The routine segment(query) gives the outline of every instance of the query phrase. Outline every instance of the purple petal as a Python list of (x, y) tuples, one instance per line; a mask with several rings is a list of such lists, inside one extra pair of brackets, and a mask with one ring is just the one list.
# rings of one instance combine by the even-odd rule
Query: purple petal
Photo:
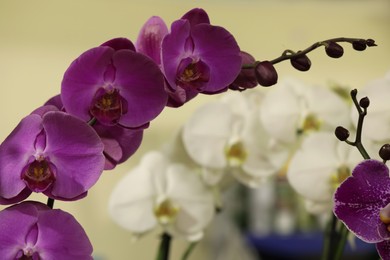
[(117, 51), (123, 49), (132, 50), (130, 51), (135, 51), (135, 48), (133, 44), (129, 39), (125, 38), (114, 38), (100, 45), (103, 46), (107, 46), (112, 48)]
[(390, 240), (386, 240), (382, 242), (376, 244), (376, 246), (378, 253), (381, 258), (381, 259), (386, 260), (390, 260)]
[(358, 237), (367, 242), (374, 243), (379, 242), (384, 240), (382, 232), (387, 226), (379, 219), (379, 213), (381, 209), (390, 203), (390, 184), (389, 171), (386, 165), (381, 162), (374, 160), (366, 160), (355, 167), (351, 176), (344, 181), (336, 191), (334, 198), (335, 202), (334, 211), (335, 215)]
[(183, 105), (185, 103), (192, 99), (196, 96), (198, 95), (198, 91), (194, 89), (186, 88), (188, 89), (178, 88), (177, 87), (176, 91), (172, 92), (169, 90), (167, 90), (169, 97), (167, 104), (167, 106), (172, 107), (179, 107)]
[[(176, 84), (178, 68), (183, 59), (189, 57), (202, 61), (209, 69), (209, 78), (208, 82), (204, 83), (200, 92), (209, 93), (214, 93), (223, 90), (235, 80), (241, 69), (241, 63), (240, 50), (233, 36), (227, 31), (224, 28), (207, 24), (198, 24), (191, 28), (188, 20), (178, 20), (173, 23), (171, 29), (171, 33), (164, 38), (162, 48), (162, 63), (164, 72), (169, 85), (174, 92), (177, 88)], [(194, 44), (194, 48), (193, 52), (186, 49), (187, 43), (190, 36)]]
[(116, 165), (124, 162), (132, 155), (133, 155), (140, 145), (142, 140), (143, 132), (142, 130), (132, 130), (117, 126), (105, 126), (97, 123), (94, 127), (98, 134), (101, 138), (104, 144), (104, 152), (106, 159), (105, 170), (113, 169)]
[(159, 65), (161, 64), (161, 47), (163, 39), (168, 33), (168, 29), (165, 23), (161, 18), (157, 16), (153, 16), (144, 24), (140, 31), (137, 39), (136, 46), (137, 51), (149, 57), (153, 60)]
[(85, 52), (72, 63), (65, 73), (62, 83), (61, 90), (61, 96), (63, 104), (67, 112), (73, 115), (75, 115), (86, 121), (90, 120), (91, 117), (89, 111), (91, 104), (97, 90), (107, 84), (104, 79), (107, 68), (111, 63), (111, 59), (115, 51), (113, 48), (105, 46), (100, 46), (89, 50)]
[(233, 36), (228, 31), (221, 27), (208, 25), (209, 24), (200, 24), (193, 27), (191, 34), (194, 40), (195, 48), (194, 55), (200, 57), (201, 60), (209, 66), (210, 70), (210, 79), (207, 85), (204, 89), (204, 91), (211, 92), (217, 92), (230, 84), (235, 80), (241, 69), (241, 63), (240, 50)]
[[(24, 118), (0, 146), (0, 198), (5, 199), (12, 199), (20, 194), (25, 189), (26, 185), (21, 179), (21, 175), (24, 168), (34, 156), (35, 152), (35, 141), (37, 137), (42, 130), (42, 118), (38, 115), (33, 114)], [(28, 194), (24, 193), (20, 198), (23, 198)], [(4, 200), (0, 202), (5, 202)], [(11, 200), (13, 202), (17, 201)]]
[(50, 190), (45, 193), (46, 195), (70, 199), (81, 195), (94, 185), (99, 178), (103, 170), (104, 164), (103, 145), (98, 135), (91, 126), (77, 118), (62, 112), (49, 112), (43, 116), (43, 124), (47, 138), (46, 148), (44, 154), (48, 157), (50, 161), (57, 169), (56, 180)]
[(199, 8), (195, 8), (189, 11), (186, 14), (185, 13), (181, 19), (186, 19), (190, 21), (191, 27), (201, 23), (211, 24), (207, 13), (203, 9)]
[[(256, 77), (254, 68), (250, 68), (250, 69), (243, 68), (240, 72), (236, 79), (234, 81), (229, 87), (230, 88), (236, 90), (251, 88), (256, 87), (258, 84)], [(242, 59), (242, 67), (243, 65), (254, 64), (255, 62), (255, 58), (247, 52), (242, 51), (241, 50), (240, 55)]]
[(192, 53), (184, 54), (184, 48), (187, 40), (190, 35), (190, 25), (189, 21), (185, 20), (178, 20), (173, 22), (171, 26), (171, 33), (167, 35), (164, 39), (162, 43), (162, 65), (165, 76), (168, 82), (170, 88), (174, 91), (177, 89), (176, 82), (177, 69), (182, 59), (188, 57)]
[(118, 123), (127, 127), (137, 127), (147, 123), (156, 117), (163, 109), (167, 102), (167, 94), (164, 88), (164, 78), (158, 66), (149, 58), (141, 54), (124, 50), (122, 50), (115, 53), (112, 59), (116, 70), (116, 78), (114, 84), (120, 92), (120, 94), (127, 102), (127, 113), (122, 116)]
[(91, 255), (93, 250), (92, 246), (84, 230), (74, 217), (68, 213), (58, 209), (44, 211), (39, 215), (38, 222), (38, 234), (37, 247), (39, 248), (41, 259), (55, 259), (62, 260), (73, 259), (77, 260), (92, 259)]
[(46, 101), (44, 105), (52, 105), (58, 108), (58, 110), (62, 110), (64, 109), (63, 106), (61, 98), (61, 95), (59, 94), (55, 96), (54, 96), (47, 101)]
[(23, 203), (9, 207), (1, 211), (0, 212), (0, 255), (2, 259), (15, 259), (15, 257), (20, 250), (24, 248), (26, 241), (26, 237), (30, 230), (37, 223), (38, 210), (44, 206), (43, 204), (32, 202), (23, 202)]

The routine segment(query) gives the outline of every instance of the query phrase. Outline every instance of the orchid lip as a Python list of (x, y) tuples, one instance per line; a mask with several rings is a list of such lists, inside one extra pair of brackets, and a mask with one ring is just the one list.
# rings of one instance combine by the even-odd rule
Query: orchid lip
[(39, 158), (39, 159), (32, 162), (24, 169), (21, 177), (30, 189), (35, 192), (42, 192), (48, 189), (51, 184), (56, 181), (55, 172), (55, 166), (42, 157)]
[(177, 84), (184, 88), (193, 88), (199, 90), (201, 90), (204, 84), (208, 82), (210, 77), (210, 70), (208, 66), (201, 60), (188, 57), (181, 61), (178, 67), (177, 72)]
[(119, 94), (119, 90), (115, 89), (107, 90), (101, 87), (96, 93), (91, 105), (90, 109), (90, 113), (101, 123), (105, 125), (114, 125), (118, 123), (122, 115), (127, 114), (127, 103), (125, 99)]

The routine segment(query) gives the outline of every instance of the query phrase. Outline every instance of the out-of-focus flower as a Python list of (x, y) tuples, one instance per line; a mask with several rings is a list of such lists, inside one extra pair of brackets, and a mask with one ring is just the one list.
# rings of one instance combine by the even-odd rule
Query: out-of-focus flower
[(262, 94), (257, 91), (242, 93), (233, 92), (226, 95), (219, 101), (214, 102), (207, 104), (196, 111), (184, 126), (182, 134), (185, 148), (191, 158), (204, 169), (203, 176), (207, 183), (213, 185), (220, 181), (225, 172), (231, 172), (238, 180), (251, 187), (255, 187), (267, 177), (275, 173), (281, 168), (287, 157), (289, 152), (287, 147), (280, 145), (267, 135), (258, 119), (259, 105), (261, 102)]
[(70, 259), (79, 260), (93, 259), (91, 255), (93, 248), (83, 228), (71, 214), (58, 209), (51, 209), (42, 203), (28, 201), (12, 206), (0, 211), (0, 259), (51, 259), (66, 260)]
[(268, 91), (261, 105), (260, 113), (260, 117), (264, 127), (270, 136), (287, 143), (292, 143), (296, 142), (300, 133), (305, 132), (309, 132), (315, 130), (328, 130), (333, 132), (336, 127), (350, 122), (349, 111), (348, 104), (339, 96), (329, 89), (322, 87), (310, 87), (296, 80), (289, 79), (282, 82)]
[(389, 170), (387, 166), (381, 162), (374, 160), (365, 160), (354, 168), (352, 175), (344, 181), (336, 191), (334, 198), (334, 213), (347, 227), (351, 231), (359, 238), (368, 243), (377, 243), (376, 246), (381, 258), (385, 260), (390, 258), (390, 185)]
[(164, 38), (162, 42), (162, 50), (161, 54), (162, 68), (167, 81), (167, 90), (170, 94), (169, 106), (180, 106), (191, 99), (195, 97), (198, 93), (211, 94), (219, 93), (226, 90), (228, 86), (235, 80), (241, 69), (241, 63), (240, 50), (233, 36), (225, 29), (221, 27), (211, 25), (207, 14), (204, 10), (195, 8), (189, 11), (180, 19), (172, 23), (171, 30)]
[[(369, 140), (378, 143), (377, 151), (382, 144), (390, 139), (390, 123), (389, 125), (390, 117), (390, 108), (389, 104), (390, 96), (390, 71), (385, 77), (375, 80), (369, 83), (358, 92), (361, 97), (369, 97), (370, 103), (368, 110), (369, 116), (365, 117), (363, 136)], [(352, 109), (351, 114), (354, 121), (357, 117), (356, 109)]]
[(88, 124), (75, 117), (60, 111), (55, 106), (43, 106), (24, 118), (0, 146), (0, 204), (8, 204), (18, 202), (26, 198), (33, 192), (41, 192), (51, 198), (63, 200), (74, 200), (84, 197), (89, 189), (94, 185), (101, 175), (104, 166), (103, 145), (98, 135)]
[(323, 213), (329, 211), (332, 206), (332, 198), (334, 191), (339, 185), (343, 181), (351, 174), (351, 170), (362, 158), (357, 149), (339, 141), (332, 133), (324, 132), (317, 132), (309, 135), (304, 139), (300, 147), (292, 157), (287, 170), (287, 177), (290, 184), (298, 194), (302, 195), (307, 200), (306, 204), (307, 210), (313, 213)]
[(140, 164), (123, 178), (114, 189), (109, 202), (109, 211), (112, 219), (124, 228), (130, 230), (136, 235), (144, 233), (152, 229), (159, 224), (168, 232), (174, 235), (182, 236), (189, 240), (199, 240), (203, 234), (203, 230), (210, 222), (214, 215), (215, 210), (213, 196), (211, 190), (205, 186), (195, 171), (181, 164), (172, 164), (162, 153), (156, 152), (150, 152), (144, 156)]
[(164, 78), (158, 66), (151, 59), (144, 55), (136, 52), (134, 47), (130, 41), (122, 38), (112, 40), (85, 52), (74, 61), (66, 71), (62, 82), (61, 95), (62, 101), (66, 111), (71, 114), (80, 117), (83, 121), (88, 121), (94, 117), (103, 125), (117, 125), (129, 128), (145, 128), (163, 109), (167, 102), (167, 94), (164, 89)]

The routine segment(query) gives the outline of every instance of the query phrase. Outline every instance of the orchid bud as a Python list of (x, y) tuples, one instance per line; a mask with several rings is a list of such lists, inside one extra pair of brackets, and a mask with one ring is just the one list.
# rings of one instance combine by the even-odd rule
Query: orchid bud
[(366, 45), (370, 47), (377, 46), (377, 45), (373, 39), (367, 39), (366, 41)]
[(271, 86), (277, 83), (278, 77), (277, 71), (276, 70), (271, 62), (267, 61), (262, 61), (257, 64), (255, 68), (255, 72), (256, 78), (259, 84), (266, 87)]
[(385, 144), (380, 148), (379, 153), (380, 157), (385, 161), (390, 160), (390, 144)]
[(358, 51), (362, 51), (366, 49), (367, 45), (366, 46), (366, 41), (364, 40), (356, 40), (358, 41), (353, 41), (352, 44), (353, 48)]
[(229, 89), (242, 91), (249, 88), (253, 88), (258, 85), (255, 74), (255, 70), (252, 66), (252, 68), (246, 68), (243, 66), (247, 65), (256, 63), (255, 62), (255, 58), (250, 54), (246, 52), (242, 51), (240, 51), (240, 55), (242, 60), (242, 65), (243, 67), (238, 75), (234, 81), (229, 85)]
[(363, 97), (365, 98), (360, 99), (359, 103), (360, 107), (365, 108), (367, 108), (369, 106), (370, 102), (369, 98), (367, 97)]
[(311, 66), (311, 62), (309, 58), (305, 55), (304, 55), (294, 58), (290, 59), (290, 62), (292, 66), (296, 69), (300, 71), (307, 71), (309, 70)]
[(342, 46), (335, 42), (330, 41), (325, 47), (325, 50), (328, 56), (334, 58), (339, 58), (343, 56), (344, 51)]
[(350, 134), (348, 130), (345, 128), (341, 126), (338, 126), (335, 130), (335, 134), (337, 138), (341, 141), (346, 141), (348, 138)]

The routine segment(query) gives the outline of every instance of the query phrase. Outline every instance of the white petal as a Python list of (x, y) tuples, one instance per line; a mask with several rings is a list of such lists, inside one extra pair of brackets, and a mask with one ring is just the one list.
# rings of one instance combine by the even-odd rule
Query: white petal
[(350, 111), (349, 105), (338, 95), (334, 92), (331, 89), (319, 86), (308, 88), (306, 95), (308, 103), (308, 107), (309, 113), (312, 113), (317, 116), (319, 120), (323, 122), (326, 125), (321, 126), (321, 128), (326, 127), (333, 131), (337, 126), (342, 125), (348, 126), (350, 121), (349, 111)]
[[(365, 118), (363, 135), (375, 141), (383, 141), (389, 139), (390, 127), (390, 108), (389, 104), (390, 96), (390, 73), (384, 78), (378, 79), (371, 82), (365, 86), (362, 90), (358, 92), (358, 96), (362, 98), (366, 96), (370, 99), (370, 105), (368, 108), (368, 114)], [(358, 114), (354, 106), (351, 111), (353, 120), (357, 120)]]
[(164, 165), (155, 160), (159, 156), (153, 152), (144, 157), (139, 166), (124, 176), (124, 178), (117, 184), (112, 193), (109, 202), (109, 212), (113, 220), (123, 227), (135, 233), (140, 233), (145, 232), (152, 228), (156, 225), (156, 220), (153, 213), (154, 199), (156, 195), (156, 188), (153, 179), (153, 174), (155, 169), (151, 169), (151, 166), (161, 167), (164, 170)]
[(331, 184), (331, 177), (336, 171), (339, 166), (336, 156), (336, 147), (338, 140), (330, 133), (313, 133), (304, 140), (301, 147), (292, 158), (287, 171), (287, 178), (292, 187), (300, 194), (306, 198), (315, 201), (327, 201), (331, 199), (333, 191)]
[(299, 96), (296, 91), (297, 88), (291, 86), (296, 86), (295, 82), (284, 81), (273, 87), (265, 96), (260, 109), (260, 119), (264, 127), (270, 136), (287, 143), (293, 143), (296, 139), (296, 133), (298, 122), (301, 116), (302, 111), (301, 111), (299, 102)]
[(174, 203), (178, 205), (180, 209), (174, 226), (181, 232), (179, 233), (193, 234), (201, 232), (210, 222), (214, 215), (215, 210), (214, 205), (214, 200), (212, 190), (205, 185), (203, 183), (198, 175), (182, 165), (172, 165), (168, 170), (168, 186), (167, 195)]
[(203, 166), (213, 168), (221, 168), (226, 166), (226, 160), (224, 151), (227, 140), (231, 133), (233, 118), (229, 108), (227, 105), (219, 102), (213, 102), (199, 108), (192, 116), (184, 126), (182, 136), (184, 145), (189, 155), (194, 161)]

